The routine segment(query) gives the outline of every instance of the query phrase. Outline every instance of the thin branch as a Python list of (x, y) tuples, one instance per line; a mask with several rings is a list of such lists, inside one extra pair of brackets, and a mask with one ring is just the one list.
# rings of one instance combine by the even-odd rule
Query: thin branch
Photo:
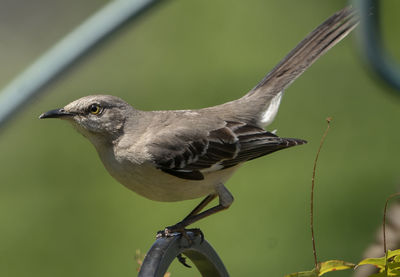
[(384, 208), (383, 223), (383, 239), (384, 253), (387, 253), (386, 234), (386, 216), (388, 203), (393, 197), (400, 196), (400, 191), (389, 196), (386, 200)]
[(313, 168), (312, 180), (311, 195), (311, 204), (310, 219), (311, 217), (310, 223), (312, 240), (313, 252), (314, 258), (315, 268), (318, 269), (318, 263), (316, 249), (315, 243), (314, 228), (314, 219), (313, 221), (314, 215), (314, 193), (315, 181), (316, 169), (318, 158), (328, 132), (330, 128), (330, 123), (332, 119), (333, 118), (329, 117), (326, 120), (328, 124), (326, 129), (323, 135), (316, 155)]

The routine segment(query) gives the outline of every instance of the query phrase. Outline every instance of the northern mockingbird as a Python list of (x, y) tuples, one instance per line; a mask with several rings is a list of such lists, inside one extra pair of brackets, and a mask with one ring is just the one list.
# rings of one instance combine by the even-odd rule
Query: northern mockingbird
[[(216, 106), (195, 110), (143, 111), (135, 109), (120, 98), (108, 95), (92, 95), (81, 98), (60, 109), (52, 110), (42, 114), (39, 118), (60, 118), (68, 121), (94, 145), (105, 167), (112, 176), (126, 187), (147, 198), (158, 201), (178, 201), (202, 197), (206, 197), (191, 213), (180, 222), (165, 229), (164, 234), (168, 235), (176, 231), (185, 232), (185, 227), (207, 216), (228, 208), (233, 203), (233, 197), (224, 184), (239, 167), (244, 162), (290, 147), (306, 143), (303, 139), (283, 138), (262, 129), (272, 122), (278, 110), (283, 91), (315, 61), (343, 38), (357, 25), (358, 19), (351, 8), (345, 8), (329, 18), (313, 31), (284, 58), (256, 87), (239, 99)], [(209, 209), (202, 211), (215, 197), (219, 197), (219, 204)]]

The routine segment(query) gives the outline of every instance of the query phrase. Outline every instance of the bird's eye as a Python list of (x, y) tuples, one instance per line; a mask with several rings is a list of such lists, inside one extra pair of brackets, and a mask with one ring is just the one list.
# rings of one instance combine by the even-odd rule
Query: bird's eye
[(88, 111), (92, 114), (96, 115), (100, 113), (101, 109), (101, 107), (97, 104), (91, 104), (88, 109)]

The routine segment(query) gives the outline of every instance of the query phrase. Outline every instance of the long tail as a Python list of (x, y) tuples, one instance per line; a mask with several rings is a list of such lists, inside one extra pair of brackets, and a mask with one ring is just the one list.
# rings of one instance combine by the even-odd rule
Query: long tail
[[(339, 42), (355, 28), (359, 21), (356, 12), (350, 7), (346, 7), (333, 15), (321, 24), (296, 46), (271, 72), (267, 74), (261, 82), (238, 101), (243, 102), (243, 112), (248, 115), (258, 116), (261, 118), (253, 118), (262, 125), (266, 125), (272, 121), (278, 109), (282, 92), (322, 55)], [(247, 111), (246, 105), (251, 110)]]
[(296, 46), (271, 72), (267, 74), (261, 82), (246, 95), (250, 96), (254, 94), (266, 93), (274, 95), (282, 91), (286, 88), (320, 57), (350, 33), (355, 28), (358, 23), (358, 18), (354, 10), (350, 7), (346, 7), (329, 18), (320, 25)]

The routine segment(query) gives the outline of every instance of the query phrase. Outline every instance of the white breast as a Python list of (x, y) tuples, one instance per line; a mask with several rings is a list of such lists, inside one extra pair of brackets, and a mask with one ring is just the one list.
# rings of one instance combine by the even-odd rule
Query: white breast
[(114, 153), (109, 152), (99, 153), (102, 161), (109, 173), (119, 182), (131, 190), (149, 199), (158, 201), (167, 202), (187, 200), (206, 196), (215, 192), (215, 186), (218, 184), (224, 184), (239, 166), (232, 167), (224, 170), (207, 173), (204, 174), (205, 180), (188, 180), (179, 178), (166, 173), (156, 168), (150, 162), (138, 163), (134, 161), (130, 161), (115, 157)]

